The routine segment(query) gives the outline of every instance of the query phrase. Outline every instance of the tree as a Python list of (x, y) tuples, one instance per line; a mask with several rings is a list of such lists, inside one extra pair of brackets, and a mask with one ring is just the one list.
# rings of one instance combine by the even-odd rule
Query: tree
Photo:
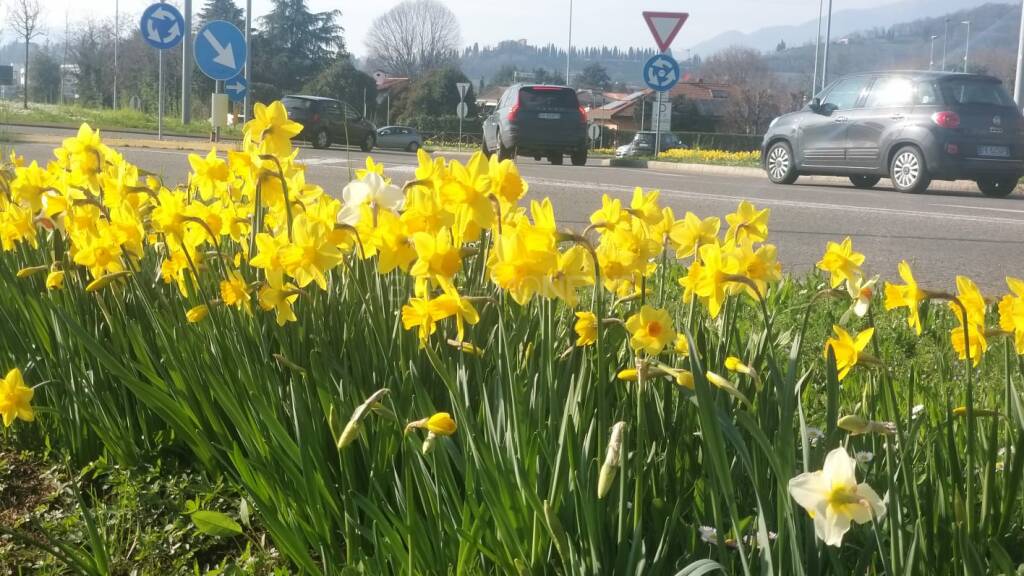
[(42, 8), (37, 0), (12, 0), (8, 10), (8, 17), (18, 38), (24, 41), (25, 47), (24, 54), (24, 73), (25, 81), (23, 106), (27, 110), (29, 95), (29, 52), (30, 42), (43, 34), (39, 27), (39, 20)]
[(780, 40), (776, 47), (776, 52), (782, 52), (786, 50), (787, 46), (784, 40)]
[(200, 11), (197, 16), (197, 27), (201, 27), (210, 21), (219, 20), (227, 21), (235, 25), (244, 32), (244, 13), (242, 9), (235, 4), (234, 0), (207, 0)]
[(394, 75), (414, 77), (450, 64), (457, 60), (457, 51), (460, 40), (459, 24), (453, 12), (438, 0), (406, 0), (375, 19), (366, 42), (371, 61)]
[[(456, 84), (460, 82), (469, 82), (468, 78), (458, 69), (454, 67), (445, 67), (429, 73), (414, 81), (400, 105), (400, 112), (397, 116), (405, 123), (418, 116), (453, 116), (460, 101)], [(474, 116), (476, 112), (474, 89), (471, 85), (464, 99), (468, 106), (468, 116)], [(392, 115), (396, 116), (393, 105)]]
[(598, 63), (591, 63), (582, 69), (575, 77), (575, 84), (577, 87), (604, 91), (611, 85), (611, 80), (605, 67)]
[(37, 102), (46, 102), (51, 103), (56, 101), (60, 89), (61, 71), (58, 61), (52, 57), (48, 50), (36, 50), (31, 59), (34, 72), (29, 88), (33, 100)]
[(376, 85), (373, 78), (356, 68), (350, 57), (346, 56), (338, 59), (311, 82), (305, 86), (304, 91), (317, 95), (340, 99), (356, 109), (365, 109), (365, 115), (372, 116), (376, 98)]
[(345, 54), (343, 28), (336, 22), (341, 15), (338, 10), (316, 13), (310, 12), (306, 5), (306, 0), (273, 0), (272, 11), (260, 19), (262, 28), (254, 41), (254, 81), (276, 85), (283, 90), (296, 90), (312, 80), (324, 70), (340, 55)]

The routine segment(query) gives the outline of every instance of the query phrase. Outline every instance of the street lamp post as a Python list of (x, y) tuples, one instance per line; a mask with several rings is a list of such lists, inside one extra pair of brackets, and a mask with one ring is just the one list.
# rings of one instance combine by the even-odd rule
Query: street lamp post
[(946, 60), (948, 39), (949, 19), (947, 18), (945, 19), (944, 28), (943, 42), (942, 53), (942, 71), (946, 71)]
[(831, 28), (832, 6), (832, 0), (828, 0), (828, 9), (826, 23), (826, 31), (823, 57), (822, 76), (821, 86), (823, 90), (827, 85), (828, 62)]
[(930, 41), (931, 39), (929, 62), (929, 71), (933, 70), (934, 64), (934, 50), (935, 40), (939, 37), (936, 35), (931, 35)]
[(1019, 33), (1018, 50), (1016, 64), (1016, 70), (1014, 88), (1014, 98), (1017, 103), (1019, 109), (1024, 101), (1024, 3), (1022, 3), (1021, 12), (1021, 21), (1019, 29)]
[(117, 100), (118, 76), (118, 56), (119, 34), (119, 0), (115, 0), (114, 40), (113, 67), (113, 107), (116, 111), (118, 107)]
[(813, 98), (818, 91), (817, 86), (818, 79), (819, 61), (821, 37), (821, 30), (823, 7), (823, 0), (819, 0), (819, 8), (817, 32), (815, 46), (814, 71), (813, 70), (811, 97)]
[(966, 25), (966, 31), (965, 48), (963, 60), (964, 60), (963, 69), (964, 73), (968, 73), (968, 59), (970, 36), (970, 28), (971, 20), (965, 20), (960, 23)]
[(569, 5), (568, 39), (568, 44), (566, 60), (566, 85), (568, 86), (570, 82), (570, 62), (572, 46), (572, 31), (573, 9), (573, 0), (570, 0)]

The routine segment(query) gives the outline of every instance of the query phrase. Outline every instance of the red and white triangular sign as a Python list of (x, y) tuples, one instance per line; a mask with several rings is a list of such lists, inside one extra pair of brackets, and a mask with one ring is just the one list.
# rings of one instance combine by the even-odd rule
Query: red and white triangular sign
[(661, 12), (645, 11), (642, 14), (661, 52), (666, 52), (681, 28), (688, 18), (688, 13)]

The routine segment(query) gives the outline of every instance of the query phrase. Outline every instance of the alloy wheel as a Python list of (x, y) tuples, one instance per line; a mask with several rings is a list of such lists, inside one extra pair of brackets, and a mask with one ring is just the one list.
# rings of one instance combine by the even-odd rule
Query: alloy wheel
[(916, 183), (920, 175), (921, 167), (917, 155), (910, 151), (906, 151), (899, 154), (893, 163), (892, 178), (900, 188), (912, 188)]
[(768, 160), (768, 165), (769, 173), (773, 179), (779, 181), (783, 179), (789, 170), (790, 166), (790, 156), (785, 146), (777, 145), (770, 152)]

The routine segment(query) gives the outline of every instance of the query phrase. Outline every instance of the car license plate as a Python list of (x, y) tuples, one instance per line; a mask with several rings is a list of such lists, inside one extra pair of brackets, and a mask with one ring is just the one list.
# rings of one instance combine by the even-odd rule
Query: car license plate
[(978, 156), (997, 157), (1003, 157), (1001, 158), (1009, 157), (1009, 148), (1006, 146), (978, 146)]
[(541, 119), (550, 120), (557, 120), (561, 118), (561, 113), (539, 113), (538, 117)]

